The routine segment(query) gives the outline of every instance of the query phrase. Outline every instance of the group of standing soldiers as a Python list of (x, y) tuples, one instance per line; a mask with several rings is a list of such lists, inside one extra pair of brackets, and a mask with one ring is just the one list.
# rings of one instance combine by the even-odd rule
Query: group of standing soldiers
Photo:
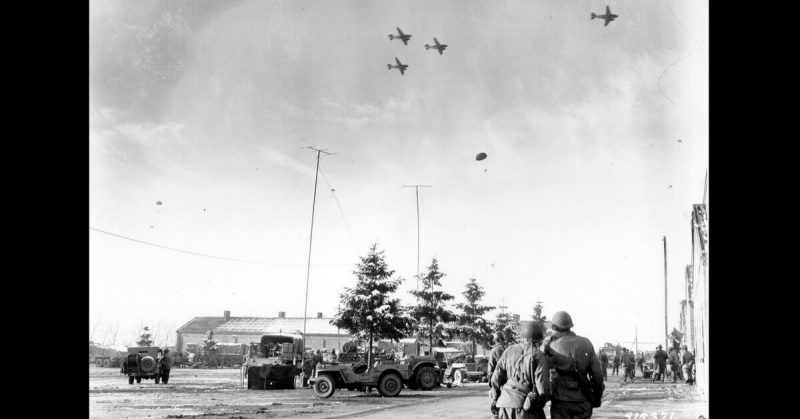
[(684, 378), (687, 384), (694, 384), (694, 355), (690, 352), (685, 344), (680, 347), (680, 354), (677, 348), (673, 347), (668, 355), (663, 349), (661, 345), (657, 345), (657, 350), (654, 355), (655, 365), (655, 371), (653, 375), (653, 381), (665, 381), (667, 369), (667, 364), (669, 364), (673, 383), (680, 378)]
[(554, 314), (552, 325), (553, 333), (545, 338), (543, 328), (540, 323), (532, 321), (522, 322), (521, 329), (522, 342), (507, 347), (502, 333), (495, 336), (497, 344), (490, 353), (489, 362), (491, 409), (494, 416), (501, 419), (545, 419), (544, 407), (548, 400), (551, 404), (550, 419), (580, 419), (591, 418), (593, 407), (599, 407), (604, 387), (601, 365), (590, 341), (572, 332), (573, 323), (568, 313), (561, 311)]

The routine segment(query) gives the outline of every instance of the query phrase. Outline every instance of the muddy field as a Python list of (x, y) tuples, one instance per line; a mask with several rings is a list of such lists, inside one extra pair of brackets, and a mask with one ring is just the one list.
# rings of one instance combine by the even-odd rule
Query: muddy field
[[(307, 418), (425, 418), (490, 418), (488, 407), (487, 385), (475, 383), (448, 389), (444, 387), (430, 391), (403, 390), (399, 397), (383, 398), (375, 390), (370, 394), (355, 391), (339, 390), (329, 399), (318, 399), (310, 389), (258, 391), (247, 390), (241, 382), (240, 369), (172, 369), (169, 385), (156, 384), (151, 380), (143, 380), (141, 384), (128, 385), (126, 378), (115, 368), (100, 368), (89, 366), (89, 408), (91, 418), (183, 418), (187, 417), (252, 418), (298, 417)], [(595, 411), (594, 418), (659, 419), (708, 418), (708, 403), (691, 387), (681, 384), (653, 384), (648, 380), (640, 380), (633, 384), (621, 384), (619, 376), (610, 376), (603, 406)]]

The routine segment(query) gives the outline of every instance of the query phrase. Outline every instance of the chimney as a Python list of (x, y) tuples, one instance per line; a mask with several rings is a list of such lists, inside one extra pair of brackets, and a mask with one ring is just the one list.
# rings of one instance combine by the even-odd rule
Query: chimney
[(285, 318), (285, 314), (287, 314), (283, 311), (279, 311), (278, 314), (278, 318)]
[(317, 317), (318, 319), (322, 319), (323, 317), (323, 313), (321, 312), (317, 312)]
[(229, 321), (230, 319), (230, 311), (226, 310), (225, 312), (224, 310), (224, 317), (225, 321)]

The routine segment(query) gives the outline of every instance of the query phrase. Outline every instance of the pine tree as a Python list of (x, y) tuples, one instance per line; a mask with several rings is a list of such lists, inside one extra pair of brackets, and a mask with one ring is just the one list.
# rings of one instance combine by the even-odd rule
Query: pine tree
[(152, 345), (153, 341), (152, 336), (147, 325), (143, 329), (143, 331), (138, 340), (137, 343), (138, 346), (146, 347), (150, 347)]
[(362, 258), (354, 273), (358, 279), (355, 288), (345, 288), (340, 295), (340, 302), (338, 311), (330, 323), (360, 338), (369, 338), (368, 365), (372, 365), (373, 339), (390, 339), (394, 341), (399, 341), (411, 327), (411, 318), (405, 313), (401, 306), (398, 298), (392, 298), (391, 294), (396, 292), (403, 280), (399, 278), (392, 278), (394, 271), (389, 269), (384, 257), (384, 251), (377, 251), (377, 244), (373, 244), (367, 256)]
[(477, 343), (486, 346), (491, 343), (492, 327), (483, 317), (485, 313), (496, 308), (492, 306), (485, 306), (480, 304), (485, 292), (475, 278), (471, 278), (467, 284), (466, 289), (462, 294), (468, 303), (459, 303), (455, 306), (462, 312), (457, 315), (459, 325), (457, 329), (457, 334), (460, 338), (472, 341), (472, 355), (476, 355)]
[(206, 338), (203, 342), (203, 353), (205, 354), (206, 360), (209, 366), (216, 366), (216, 355), (218, 348), (217, 343), (214, 339), (214, 330), (209, 330)]
[(411, 307), (410, 314), (415, 322), (415, 329), (418, 340), (428, 339), (430, 351), (432, 351), (434, 338), (438, 340), (448, 337), (451, 333), (447, 324), (456, 319), (455, 313), (446, 308), (444, 303), (454, 299), (454, 295), (443, 292), (440, 281), (445, 274), (439, 271), (437, 258), (433, 258), (431, 264), (427, 269), (427, 273), (420, 278), (424, 287), (420, 290), (416, 290), (409, 292), (418, 299), (418, 304)]
[(511, 314), (506, 312), (502, 312), (497, 314), (494, 328), (496, 332), (498, 331), (503, 333), (506, 339), (506, 344), (509, 345), (517, 342), (519, 334), (518, 331), (518, 325)]
[(533, 309), (532, 320), (539, 322), (543, 322), (547, 320), (546, 315), (542, 315), (543, 308), (543, 304), (541, 301), (537, 301), (536, 304)]

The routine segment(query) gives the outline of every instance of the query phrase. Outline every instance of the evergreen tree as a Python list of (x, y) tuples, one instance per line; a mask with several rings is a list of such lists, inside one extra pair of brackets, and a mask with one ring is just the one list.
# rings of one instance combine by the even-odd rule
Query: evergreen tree
[(138, 340), (137, 342), (137, 346), (148, 347), (152, 346), (153, 340), (148, 326), (143, 327), (143, 331)]
[(390, 339), (394, 341), (399, 341), (411, 327), (411, 319), (404, 311), (400, 305), (398, 298), (392, 298), (391, 294), (395, 293), (402, 282), (401, 278), (391, 278), (395, 271), (389, 269), (384, 258), (384, 251), (377, 251), (377, 244), (373, 244), (367, 256), (362, 258), (354, 273), (357, 278), (356, 286), (352, 288), (345, 288), (340, 295), (340, 304), (336, 314), (330, 323), (360, 338), (368, 338), (369, 342), (368, 359), (368, 365), (372, 365), (373, 339)]
[(459, 303), (455, 306), (462, 312), (458, 314), (458, 323), (457, 334), (460, 338), (468, 340), (472, 342), (472, 355), (476, 355), (477, 343), (486, 346), (491, 343), (492, 327), (483, 317), (485, 313), (496, 308), (492, 306), (485, 306), (480, 304), (485, 292), (475, 278), (471, 278), (467, 284), (466, 289), (462, 294), (468, 303)]
[(430, 351), (432, 351), (434, 339), (443, 339), (449, 336), (451, 332), (447, 323), (457, 320), (455, 314), (444, 306), (446, 301), (454, 300), (454, 295), (443, 292), (440, 281), (445, 274), (439, 271), (437, 258), (433, 258), (431, 264), (427, 269), (427, 273), (420, 278), (424, 286), (421, 290), (416, 290), (409, 292), (418, 299), (418, 304), (411, 308), (410, 313), (415, 322), (416, 335), (419, 340), (428, 340)]
[(205, 340), (203, 340), (203, 352), (206, 358), (207, 366), (216, 366), (216, 355), (218, 348), (217, 343), (214, 339), (214, 331), (210, 329), (207, 333), (207, 336)]
[(532, 320), (539, 322), (543, 322), (547, 320), (546, 316), (542, 314), (543, 308), (543, 304), (541, 301), (537, 301), (536, 304), (533, 309)]
[(505, 336), (507, 345), (509, 345), (517, 342), (519, 334), (518, 331), (518, 325), (511, 313), (503, 312), (497, 314), (494, 327), (495, 331), (502, 332)]

